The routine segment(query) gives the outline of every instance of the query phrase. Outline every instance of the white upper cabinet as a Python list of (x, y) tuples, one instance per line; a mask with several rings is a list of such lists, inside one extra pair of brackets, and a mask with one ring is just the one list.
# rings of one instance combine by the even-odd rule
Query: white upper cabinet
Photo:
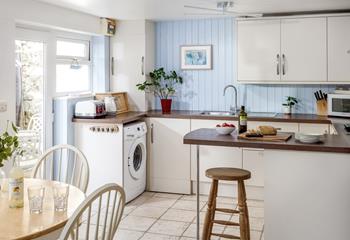
[(323, 18), (311, 18), (285, 19), (281, 20), (281, 80), (288, 82), (323, 82), (327, 81), (327, 33), (326, 29), (327, 25), (327, 20), (324, 16)]
[(345, 17), (329, 17), (328, 20), (328, 80), (332, 82), (350, 82), (350, 21), (350, 17), (349, 16)]
[(326, 83), (328, 78), (327, 73), (327, 17), (308, 17), (306, 18), (281, 19), (263, 20), (241, 20), (237, 22), (237, 61), (238, 81), (242, 83), (322, 83)]
[(242, 82), (257, 82), (276, 81), (280, 81), (280, 70), (278, 57), (280, 57), (280, 20), (252, 20), (248, 21), (239, 21), (237, 25), (237, 33), (238, 37), (237, 42), (238, 60), (238, 80)]

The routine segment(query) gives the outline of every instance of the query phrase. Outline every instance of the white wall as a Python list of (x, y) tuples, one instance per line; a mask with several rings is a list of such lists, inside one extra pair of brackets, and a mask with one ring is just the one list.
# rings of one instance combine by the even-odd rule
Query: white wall
[(15, 46), (14, 44), (16, 23), (32, 24), (37, 26), (46, 27), (57, 30), (65, 30), (96, 35), (100, 33), (100, 22), (98, 17), (70, 10), (42, 3), (30, 0), (0, 0), (0, 101), (6, 101), (8, 105), (8, 110), (4, 113), (0, 113), (0, 132), (3, 130), (6, 124), (6, 120), (14, 121), (15, 117)]

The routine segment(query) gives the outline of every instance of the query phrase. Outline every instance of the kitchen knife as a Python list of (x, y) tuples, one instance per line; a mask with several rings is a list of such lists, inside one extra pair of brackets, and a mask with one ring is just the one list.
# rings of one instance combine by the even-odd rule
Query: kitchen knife
[(318, 92), (319, 91), (315, 92), (315, 95), (318, 102), (320, 99), (320, 97)]
[(314, 95), (317, 101), (319, 100), (318, 97), (318, 96), (317, 92), (314, 92)]
[(324, 98), (323, 95), (322, 90), (319, 90), (320, 101), (321, 100), (325, 99)]

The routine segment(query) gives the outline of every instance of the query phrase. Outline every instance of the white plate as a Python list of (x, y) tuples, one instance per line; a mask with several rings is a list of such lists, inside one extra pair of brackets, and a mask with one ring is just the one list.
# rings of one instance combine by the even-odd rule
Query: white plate
[(296, 133), (295, 136), (295, 138), (301, 142), (306, 143), (316, 143), (322, 141), (323, 136), (324, 136), (323, 134), (313, 133)]

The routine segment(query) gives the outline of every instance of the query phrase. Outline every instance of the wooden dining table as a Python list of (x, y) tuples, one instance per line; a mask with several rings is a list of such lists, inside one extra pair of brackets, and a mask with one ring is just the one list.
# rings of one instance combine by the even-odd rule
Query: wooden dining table
[[(5, 240), (13, 239), (17, 240), (42, 239), (57, 239), (59, 235), (69, 218), (83, 201), (85, 199), (85, 195), (81, 190), (74, 186), (70, 185), (69, 188), (69, 193), (67, 211), (60, 212), (54, 211), (53, 188), (54, 184), (59, 182), (38, 179), (24, 178), (24, 208), (9, 208), (8, 193), (6, 190), (0, 192), (0, 240)], [(30, 213), (27, 188), (30, 186), (43, 186), (45, 189), (45, 193), (42, 214)]]

